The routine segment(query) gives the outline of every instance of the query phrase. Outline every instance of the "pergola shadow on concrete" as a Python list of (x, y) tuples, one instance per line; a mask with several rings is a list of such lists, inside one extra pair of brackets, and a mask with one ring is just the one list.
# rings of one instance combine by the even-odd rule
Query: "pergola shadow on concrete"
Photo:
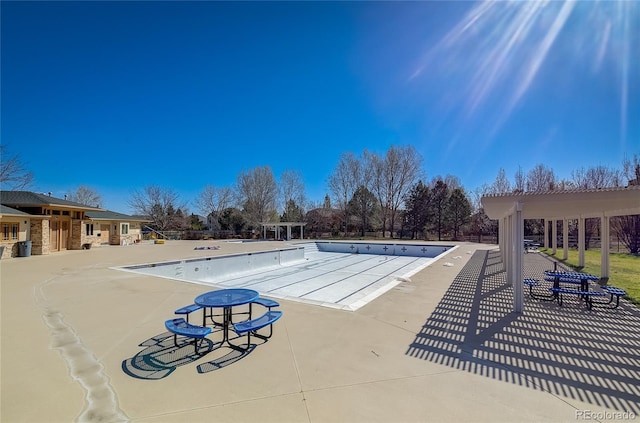
[[(481, 201), (485, 212), (489, 218), (499, 220), (499, 246), (506, 270), (508, 280), (512, 281), (514, 296), (514, 311), (520, 313), (523, 307), (523, 281), (524, 219), (542, 219), (553, 222), (554, 240), (558, 220), (563, 221), (563, 249), (567, 250), (568, 219), (578, 219), (578, 236), (579, 264), (584, 266), (585, 236), (585, 218), (600, 218), (601, 239), (608, 240), (610, 233), (610, 217), (640, 214), (640, 186), (623, 187), (583, 190), (515, 193), (484, 196)], [(601, 251), (601, 277), (605, 279), (609, 278), (609, 242), (602, 242)]]

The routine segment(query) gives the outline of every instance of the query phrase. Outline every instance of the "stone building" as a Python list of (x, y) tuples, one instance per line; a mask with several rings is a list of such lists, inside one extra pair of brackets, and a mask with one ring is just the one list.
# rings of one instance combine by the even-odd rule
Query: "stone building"
[(117, 245), (133, 243), (141, 238), (141, 225), (144, 219), (134, 217), (89, 206), (44, 194), (26, 191), (0, 191), (0, 227), (2, 231), (2, 258), (18, 256), (20, 241), (30, 242), (30, 254), (43, 255), (68, 250), (76, 250), (104, 244)]

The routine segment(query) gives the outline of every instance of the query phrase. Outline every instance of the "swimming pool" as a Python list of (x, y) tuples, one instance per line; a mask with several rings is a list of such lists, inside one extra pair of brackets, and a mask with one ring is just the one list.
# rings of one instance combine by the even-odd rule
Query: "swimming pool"
[(296, 244), (277, 250), (179, 260), (122, 267), (115, 269), (211, 286), (218, 288), (244, 287), (256, 290), (265, 296), (309, 303), (348, 310), (356, 310), (386, 292), (435, 261), (442, 255), (456, 248), (452, 245), (406, 244), (326, 241)]

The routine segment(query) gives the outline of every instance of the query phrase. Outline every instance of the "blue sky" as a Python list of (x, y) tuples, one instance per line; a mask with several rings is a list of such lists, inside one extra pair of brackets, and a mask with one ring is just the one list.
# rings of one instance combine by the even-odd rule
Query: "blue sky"
[(101, 194), (106, 208), (128, 214), (127, 195), (152, 184), (173, 189), (189, 204), (206, 185), (232, 186), (241, 171), (268, 164), (277, 178), (285, 169), (295, 169), (303, 175), (308, 199), (320, 202), (328, 191), (327, 180), (345, 150), (360, 154), (365, 149), (382, 154), (392, 145), (413, 145), (423, 157), (425, 177), (456, 175), (468, 191), (493, 182), (501, 167), (511, 180), (519, 166), (526, 172), (542, 162), (560, 177), (569, 179), (572, 170), (599, 165), (620, 168), (623, 158), (640, 152), (640, 3), (636, 2), (471, 2), (459, 1), (379, 2), (1, 2), (2, 38), (1, 133), (3, 146), (19, 156), (35, 174), (34, 190), (60, 197), (84, 184)]

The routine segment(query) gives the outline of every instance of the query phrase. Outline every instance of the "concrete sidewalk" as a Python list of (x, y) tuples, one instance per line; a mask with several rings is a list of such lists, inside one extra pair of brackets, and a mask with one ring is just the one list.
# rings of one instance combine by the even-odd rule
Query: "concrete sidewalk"
[[(495, 246), (461, 243), (459, 248), (355, 312), (281, 300), (282, 319), (275, 324), (273, 337), (266, 342), (252, 338), (255, 347), (244, 355), (223, 346), (202, 357), (194, 357), (192, 345), (176, 349), (163, 324), (180, 307), (211, 287), (116, 271), (112, 266), (280, 248), (282, 242), (237, 244), (221, 242), (170, 241), (163, 245), (148, 244), (97, 248), (1, 261), (1, 421), (6, 422), (130, 421), (149, 422), (216, 421), (251, 422), (482, 422), (608, 420), (637, 419), (640, 412), (640, 311), (624, 302), (619, 309), (585, 310), (579, 303), (563, 306), (526, 299), (524, 314), (511, 314), (511, 292)], [(553, 265), (540, 254), (526, 254), (525, 277), (537, 277)], [(220, 250), (192, 250), (197, 245), (220, 245)]]

